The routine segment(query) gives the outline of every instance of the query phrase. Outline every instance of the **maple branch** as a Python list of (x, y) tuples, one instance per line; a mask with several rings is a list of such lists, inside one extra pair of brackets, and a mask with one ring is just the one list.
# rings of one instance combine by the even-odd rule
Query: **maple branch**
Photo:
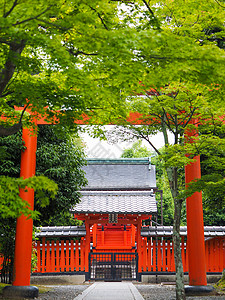
[(22, 21), (14, 23), (13, 25), (12, 23), (12, 26), (16, 26), (22, 24), (26, 22), (28, 22), (35, 19), (37, 20), (40, 16), (47, 12), (52, 6), (51, 4), (49, 7), (48, 7), (42, 12), (36, 16), (35, 17), (31, 17)]
[(109, 30), (104, 21), (99, 12), (97, 12), (97, 10), (90, 6), (89, 6), (91, 10), (95, 11), (96, 12), (98, 16), (101, 21), (101, 22), (106, 30)]
[(18, 123), (15, 124), (10, 127), (5, 127), (4, 125), (0, 125), (0, 137), (6, 137), (12, 135), (16, 133), (20, 130), (22, 129), (22, 119), (24, 114), (26, 110), (29, 105), (28, 103), (24, 108), (22, 112)]
[(4, 13), (3, 16), (5, 18), (10, 14), (18, 3), (18, 2), (19, 1), (15, 0), (11, 8), (8, 12)]

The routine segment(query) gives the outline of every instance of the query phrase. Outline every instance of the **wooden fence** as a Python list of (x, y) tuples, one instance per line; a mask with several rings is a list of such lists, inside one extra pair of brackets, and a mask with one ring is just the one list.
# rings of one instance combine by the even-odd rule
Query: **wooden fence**
[(70, 272), (75, 272), (84, 271), (85, 267), (84, 268), (85, 262), (85, 239), (83, 238), (80, 242), (72, 240), (60, 241), (45, 241), (44, 237), (41, 242), (39, 240), (36, 245), (37, 261), (37, 269), (33, 273)]
[(206, 258), (206, 268), (207, 272), (222, 272), (225, 267), (225, 239), (224, 237), (222, 238), (214, 238), (210, 239), (205, 242)]
[[(63, 241), (45, 241), (43, 238), (42, 242), (38, 241), (36, 245), (37, 257), (37, 270), (33, 273), (66, 272), (74, 272), (85, 271), (85, 240), (83, 237), (80, 242), (71, 240)], [(138, 262), (139, 268), (138, 272), (175, 272), (174, 253), (172, 239), (158, 238), (152, 238), (148, 240), (146, 238), (142, 238), (141, 250), (139, 253), (139, 258)], [(214, 238), (206, 241), (206, 272), (222, 272), (225, 267), (225, 238)], [(188, 264), (187, 245), (183, 236), (181, 242), (181, 250), (184, 272), (188, 272)]]

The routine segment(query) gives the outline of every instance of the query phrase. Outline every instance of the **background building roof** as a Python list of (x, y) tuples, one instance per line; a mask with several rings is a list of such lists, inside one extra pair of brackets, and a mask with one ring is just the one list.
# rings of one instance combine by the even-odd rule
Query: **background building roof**
[(134, 190), (149, 189), (156, 188), (156, 183), (155, 166), (151, 164), (149, 158), (145, 158), (139, 159), (100, 159), (89, 159), (87, 165), (83, 168), (86, 174), (86, 177), (88, 181), (88, 185), (84, 187), (83, 191), (84, 190)]
[[(173, 233), (173, 226), (162, 226), (152, 227), (148, 226), (150, 227), (143, 227), (141, 231), (141, 235), (144, 236), (148, 237), (155, 236), (171, 236)], [(223, 226), (205, 226), (204, 229), (204, 233), (205, 237), (214, 237), (225, 236), (225, 227)], [(181, 226), (180, 229), (180, 235), (183, 236), (187, 236), (187, 226)]]

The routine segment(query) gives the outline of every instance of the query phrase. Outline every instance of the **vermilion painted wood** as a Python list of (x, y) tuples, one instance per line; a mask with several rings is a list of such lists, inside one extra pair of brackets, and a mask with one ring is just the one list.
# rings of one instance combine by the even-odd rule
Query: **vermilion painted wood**
[(150, 271), (151, 267), (151, 255), (150, 244), (148, 241), (147, 246), (147, 271)]
[(80, 265), (79, 261), (80, 255), (79, 248), (79, 244), (78, 240), (76, 240), (75, 245), (75, 271), (79, 271), (79, 267)]
[(60, 250), (59, 241), (56, 241), (56, 269), (55, 267), (57, 273), (58, 272), (60, 271)]
[[(206, 272), (205, 248), (204, 237), (203, 209), (202, 206), (202, 196), (200, 192), (195, 192), (192, 196), (187, 198), (186, 202), (187, 216), (187, 232), (188, 248), (189, 270), (189, 283), (191, 286), (200, 285), (207, 285)], [(195, 157), (196, 161), (185, 167), (186, 184), (196, 179), (201, 178), (200, 169), (200, 156)]]
[(157, 241), (153, 240), (153, 253), (152, 251), (153, 255), (152, 253), (153, 259), (153, 266), (152, 264), (153, 268), (153, 271), (156, 271), (156, 242)]
[(69, 246), (70, 248), (69, 241), (68, 239), (66, 242), (66, 263), (65, 267), (67, 272), (70, 271), (70, 253)]
[(172, 249), (171, 245), (170, 240), (166, 240), (168, 241), (165, 241), (165, 250), (166, 248), (165, 255), (165, 259), (167, 256), (167, 265), (164, 267), (162, 268), (164, 269), (168, 268), (167, 269), (170, 273), (172, 269), (172, 259), (171, 255), (172, 253)]
[(183, 270), (185, 273), (186, 265), (185, 253), (184, 242), (184, 237), (181, 237), (181, 253), (183, 265)]
[(142, 251), (143, 259), (142, 268), (143, 272), (146, 272), (147, 268), (147, 254), (146, 256), (147, 252), (146, 254), (147, 250), (147, 242), (146, 238), (143, 238), (142, 241)]
[(175, 265), (174, 252), (174, 246), (172, 242), (172, 249), (171, 262), (171, 269), (175, 270)]
[(131, 243), (133, 249), (134, 246), (135, 248), (135, 240), (136, 228), (132, 223), (131, 227), (132, 233), (131, 232), (132, 244)]
[(223, 259), (224, 255), (223, 251), (224, 252), (223, 242), (225, 242), (221, 239), (219, 240), (220, 244), (220, 263), (219, 264), (220, 268), (220, 272), (223, 270), (225, 265), (224, 264), (224, 260)]
[(51, 268), (52, 272), (56, 272), (56, 265), (55, 267), (56, 263), (56, 244), (55, 242), (56, 241), (52, 242), (53, 248), (52, 246), (52, 251), (51, 264)]
[(141, 221), (142, 220), (138, 219), (137, 230), (137, 250), (139, 262), (138, 267), (138, 272), (142, 272), (142, 262), (143, 264), (142, 259), (143, 259), (141, 245)]
[[(43, 249), (38, 250), (40, 243), (38, 242), (36, 246), (37, 252), (37, 257), (40, 267), (34, 272), (59, 272), (59, 253), (61, 252), (62, 254), (60, 260), (65, 261), (64, 266), (60, 263), (61, 272), (65, 268), (66, 271), (85, 271), (84, 263), (85, 255), (85, 241), (83, 238), (80, 244), (79, 242), (68, 241), (60, 246), (60, 251), (59, 250), (59, 240), (55, 243), (52, 241), (45, 243), (43, 240)], [(158, 272), (159, 271), (175, 272), (175, 266), (173, 252), (173, 244), (171, 240), (166, 241), (159, 238), (157, 244), (155, 239), (150, 239), (142, 238), (141, 253), (139, 259), (140, 267), (141, 271), (156, 271), (156, 264)], [(213, 240), (213, 239), (206, 241), (207, 265), (206, 272), (222, 272), (225, 266), (224, 238), (218, 238)], [(188, 259), (186, 251), (185, 253), (186, 244), (182, 238), (181, 244), (183, 264), (186, 267)], [(127, 249), (114, 249), (113, 252), (128, 252)], [(102, 249), (102, 252), (109, 252), (111, 249)], [(66, 253), (66, 257), (63, 258), (63, 253)], [(157, 252), (157, 263), (156, 260), (156, 250)], [(64, 247), (64, 251), (61, 251), (62, 247)], [(188, 271), (185, 267), (184, 272)]]
[[(189, 285), (194, 286), (202, 286), (207, 285), (206, 272), (205, 248), (204, 235), (203, 211), (202, 202), (202, 192), (195, 192), (194, 194), (186, 199), (186, 208), (187, 230), (188, 249), (189, 271)], [(186, 166), (185, 167), (185, 179), (186, 187), (192, 181), (201, 178), (200, 156), (196, 156), (195, 161)], [(186, 138), (190, 143), (193, 136), (197, 136), (197, 132), (194, 130), (186, 132)], [(197, 126), (197, 120), (193, 120), (193, 125)]]
[[(31, 255), (32, 251), (32, 241), (33, 221), (22, 215), (22, 216), (17, 219), (16, 234), (15, 246), (14, 267), (14, 271), (13, 286), (30, 286)], [(37, 135), (27, 128), (23, 130), (22, 137), (25, 143), (26, 150), (21, 152), (21, 164), (20, 177), (27, 178), (31, 177), (35, 175), (36, 161)], [(24, 200), (28, 202), (31, 210), (33, 210), (34, 202), (34, 190), (30, 189), (27, 191), (20, 189), (20, 197)]]
[(37, 241), (36, 249), (37, 251), (37, 267), (36, 272), (39, 272), (37, 273), (41, 272), (41, 255), (40, 251), (41, 253), (40, 248), (40, 241)]
[[(163, 255), (162, 264), (162, 270), (164, 271), (168, 270), (168, 265), (170, 265), (170, 250), (168, 246), (168, 243), (166, 246), (166, 242), (164, 239), (162, 242), (162, 251)], [(167, 260), (166, 262), (166, 258), (167, 256)]]
[(46, 255), (46, 272), (51, 272), (50, 256), (50, 241), (47, 241), (47, 245), (46, 250), (47, 250)]
[(89, 260), (90, 244), (90, 227), (88, 222), (85, 223), (86, 232), (85, 247), (85, 265), (84, 267), (86, 271), (87, 273), (89, 269)]
[(75, 260), (74, 253), (75, 247), (73, 239), (71, 242), (71, 247), (70, 262), (70, 266), (72, 273), (75, 269)]
[(97, 224), (94, 224), (93, 227), (93, 233), (92, 231), (93, 237), (93, 247), (96, 247), (97, 245)]
[(157, 257), (157, 271), (161, 271), (162, 265), (162, 261), (163, 255), (162, 257), (163, 253), (162, 254), (163, 250), (163, 245), (161, 245), (161, 241), (159, 239), (157, 243), (158, 244)]
[(65, 253), (64, 249), (65, 249), (64, 245), (64, 241), (61, 241), (61, 245), (60, 250), (61, 248), (60, 255), (60, 266), (61, 272), (64, 272), (65, 270)]
[(83, 237), (81, 240), (80, 256), (80, 267), (81, 271), (84, 270), (84, 260), (85, 250), (84, 252), (85, 246), (85, 241)]
[(43, 238), (42, 241), (42, 273), (45, 273), (46, 272), (45, 265), (46, 267), (46, 263), (45, 258), (46, 258), (45, 253), (45, 248), (46, 250), (45, 243), (45, 238)]

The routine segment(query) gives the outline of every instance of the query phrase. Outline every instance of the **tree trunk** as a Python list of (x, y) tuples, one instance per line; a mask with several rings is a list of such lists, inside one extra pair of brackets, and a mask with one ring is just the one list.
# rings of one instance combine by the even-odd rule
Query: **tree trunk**
[(178, 300), (182, 300), (186, 299), (185, 295), (184, 284), (184, 279), (183, 266), (181, 253), (180, 240), (180, 223), (181, 215), (182, 201), (180, 200), (174, 199), (174, 213), (173, 234), (174, 254), (176, 273), (176, 299)]
[(184, 279), (183, 266), (181, 253), (180, 240), (180, 224), (181, 218), (182, 200), (179, 200), (177, 196), (178, 196), (178, 187), (177, 168), (167, 168), (167, 173), (170, 185), (170, 187), (172, 195), (174, 202), (174, 213), (173, 234), (174, 256), (175, 261), (176, 275), (176, 300), (185, 300)]

